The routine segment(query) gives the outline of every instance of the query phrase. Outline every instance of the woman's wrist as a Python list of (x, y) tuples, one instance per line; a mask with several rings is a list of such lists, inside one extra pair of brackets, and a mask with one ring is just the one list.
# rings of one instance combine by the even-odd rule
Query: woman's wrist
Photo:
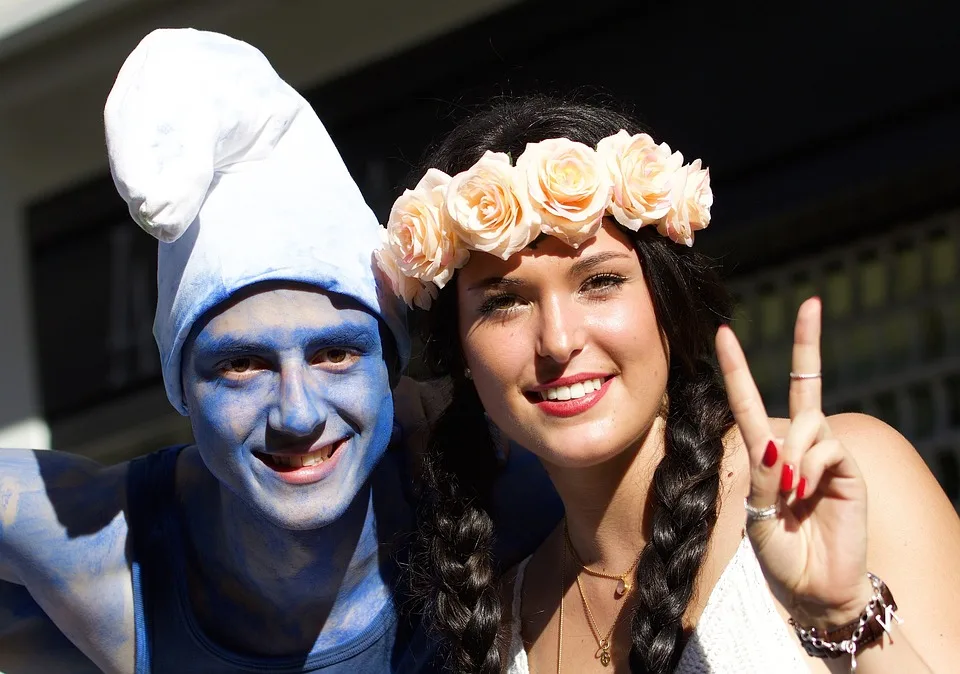
[(873, 585), (869, 577), (865, 573), (857, 588), (853, 590), (849, 599), (840, 604), (832, 604), (813, 602), (796, 603), (788, 609), (792, 619), (798, 624), (808, 627), (812, 627), (822, 632), (844, 625), (858, 618), (875, 594)]
[(808, 655), (819, 658), (834, 659), (847, 654), (851, 655), (851, 671), (856, 670), (856, 658), (858, 652), (882, 639), (885, 632), (890, 632), (892, 621), (903, 622), (895, 613), (897, 606), (892, 594), (883, 581), (873, 574), (867, 573), (871, 588), (871, 595), (857, 617), (840, 625), (833, 623), (841, 613), (833, 610), (828, 618), (825, 613), (820, 615), (820, 619), (826, 621), (823, 627), (799, 624), (795, 618), (790, 621), (800, 642)]

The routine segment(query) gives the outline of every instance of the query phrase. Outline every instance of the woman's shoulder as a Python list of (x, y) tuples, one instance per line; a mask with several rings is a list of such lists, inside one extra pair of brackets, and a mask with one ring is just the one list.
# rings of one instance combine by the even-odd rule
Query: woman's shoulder
[(870, 528), (881, 527), (886, 530), (901, 523), (904, 528), (916, 528), (922, 523), (935, 527), (944, 527), (954, 534), (960, 531), (960, 523), (955, 509), (946, 496), (924, 459), (910, 441), (891, 426), (876, 418), (863, 414), (848, 413), (829, 416), (827, 420), (832, 434), (841, 441), (854, 458), (866, 482), (870, 507)]
[[(917, 530), (918, 522), (924, 522), (926, 527), (932, 527), (953, 538), (960, 530), (960, 525), (954, 505), (950, 502), (922, 456), (910, 442), (894, 428), (876, 417), (859, 413), (842, 413), (827, 416), (827, 424), (833, 437), (839, 440), (854, 459), (866, 483), (870, 506), (868, 524), (870, 539), (887, 541), (907, 530)], [(736, 463), (736, 467), (749, 471), (745, 448), (738, 428), (734, 425), (726, 439), (729, 460)], [(775, 437), (782, 440), (788, 433), (791, 421), (784, 418), (771, 418), (771, 431)], [(744, 486), (749, 486), (749, 478)]]
[[(889, 487), (900, 484), (908, 493), (914, 491), (925, 492), (933, 496), (942, 491), (923, 458), (912, 444), (897, 430), (878, 418), (863, 413), (840, 413), (825, 417), (831, 433), (853, 456), (871, 492), (880, 486)], [(786, 418), (770, 418), (771, 430), (776, 438), (783, 439), (787, 434), (791, 420)], [(732, 447), (741, 448), (743, 443), (739, 430), (735, 425), (728, 436), (728, 444)]]
[(899, 431), (876, 417), (860, 413), (842, 413), (826, 417), (831, 433), (838, 438), (853, 456), (870, 488), (872, 482), (880, 481), (909, 482), (914, 489), (927, 485), (939, 487), (927, 464), (912, 444)]

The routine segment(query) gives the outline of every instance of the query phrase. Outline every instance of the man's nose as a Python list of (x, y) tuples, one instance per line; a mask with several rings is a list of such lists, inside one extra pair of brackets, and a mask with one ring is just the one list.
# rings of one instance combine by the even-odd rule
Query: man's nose
[(294, 366), (281, 367), (279, 396), (276, 405), (270, 410), (269, 421), (270, 427), (277, 432), (298, 437), (307, 437), (316, 433), (323, 426), (327, 416), (327, 409), (320, 382), (314, 376), (308, 364), (301, 364)]
[(567, 362), (577, 353), (583, 349), (585, 340), (585, 332), (582, 318), (572, 301), (558, 295), (549, 297), (541, 303), (537, 339), (537, 352), (539, 356), (561, 363)]

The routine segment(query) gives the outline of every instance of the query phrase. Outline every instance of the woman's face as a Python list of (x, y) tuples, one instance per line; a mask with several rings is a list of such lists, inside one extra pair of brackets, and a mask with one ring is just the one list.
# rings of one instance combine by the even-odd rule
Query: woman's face
[(475, 385), (488, 415), (508, 436), (550, 464), (582, 467), (600, 463), (639, 443), (661, 408), (668, 375), (668, 356), (660, 334), (643, 270), (629, 237), (615, 225), (606, 221), (596, 237), (576, 250), (549, 235), (506, 261), (475, 251), (458, 278), (459, 332), (463, 351)]

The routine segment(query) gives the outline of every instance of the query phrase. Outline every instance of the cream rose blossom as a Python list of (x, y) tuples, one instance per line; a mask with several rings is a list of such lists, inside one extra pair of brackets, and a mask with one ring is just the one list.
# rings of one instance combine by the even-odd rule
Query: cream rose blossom
[(559, 238), (575, 248), (596, 234), (609, 203), (613, 187), (610, 174), (604, 162), (595, 150), (583, 144), (563, 138), (528, 144), (515, 165), (525, 181), (530, 199), (541, 220), (541, 231)]
[[(438, 294), (439, 288), (432, 282), (424, 284), (419, 279), (405, 275), (400, 268), (394, 251), (387, 245), (374, 251), (375, 259), (383, 277), (389, 285), (393, 293), (404, 301), (412, 309), (415, 305), (425, 310), (429, 309)], [(386, 243), (386, 231), (384, 231), (384, 243)]]
[(673, 205), (671, 197), (676, 174), (683, 164), (683, 158), (680, 152), (673, 152), (665, 142), (658, 146), (648, 134), (642, 133), (631, 136), (623, 129), (615, 135), (602, 139), (596, 149), (607, 166), (613, 180), (613, 193), (609, 211), (621, 225), (634, 231), (643, 226), (657, 223), (668, 214)]
[(713, 195), (710, 183), (709, 169), (702, 167), (701, 159), (696, 159), (689, 167), (684, 193), (691, 229), (695, 231), (703, 229), (709, 225), (711, 217), (711, 208), (713, 204)]
[(468, 170), (458, 174), (451, 179), (446, 190), (446, 211), (455, 232), (466, 248), (486, 252), (505, 260), (525, 247), (540, 234), (540, 218), (531, 205), (525, 188), (519, 180), (519, 173), (511, 164), (507, 154), (488, 152)]
[(675, 173), (671, 195), (672, 207), (657, 227), (659, 233), (670, 238), (674, 241), (689, 246), (693, 246), (693, 231), (705, 228), (710, 222), (710, 211), (713, 201), (712, 191), (710, 187), (708, 169), (701, 168), (701, 162), (698, 158), (693, 163), (683, 166)]
[(417, 278), (424, 284), (434, 283), (441, 289), (451, 277), (454, 271), (465, 264), (470, 253), (460, 245), (449, 224), (444, 207), (444, 196), (451, 177), (441, 171), (430, 168), (413, 190), (407, 190), (396, 201), (391, 211), (387, 225), (387, 244), (394, 254), (397, 266), (405, 275)]

